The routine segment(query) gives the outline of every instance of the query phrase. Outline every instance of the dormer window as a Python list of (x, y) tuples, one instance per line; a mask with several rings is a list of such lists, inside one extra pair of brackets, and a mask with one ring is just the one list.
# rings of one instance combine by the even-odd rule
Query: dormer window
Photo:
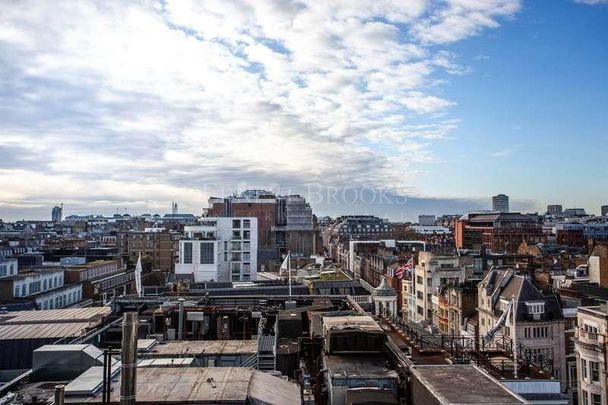
[(528, 314), (532, 315), (534, 320), (540, 320), (541, 315), (544, 314), (545, 310), (545, 303), (543, 302), (526, 302), (526, 305)]

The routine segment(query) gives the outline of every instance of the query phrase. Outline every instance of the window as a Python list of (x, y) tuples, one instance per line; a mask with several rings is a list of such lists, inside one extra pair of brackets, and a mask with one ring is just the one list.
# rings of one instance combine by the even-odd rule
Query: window
[(15, 287), (14, 296), (17, 297), (19, 296), (19, 287)]
[(232, 221), (233, 222), (232, 227), (235, 228), (240, 228), (241, 226), (241, 221), (237, 219)]
[(421, 291), (417, 291), (417, 298), (421, 300), (423, 300), (424, 299), (424, 295)]
[(183, 243), (184, 250), (183, 263), (186, 264), (192, 264), (192, 243), (190, 242), (187, 242)]
[(243, 231), (243, 239), (249, 240), (250, 238), (250, 231), (246, 230), (247, 231)]
[(423, 315), (424, 314), (423, 309), (421, 306), (417, 306), (417, 312), (419, 315)]
[(423, 277), (419, 276), (417, 276), (416, 281), (417, 279), (417, 284), (423, 284)]
[(6, 265), (2, 265), (1, 267), (0, 265), (0, 277), (3, 277), (7, 275), (8, 273), (7, 267)]
[(247, 250), (246, 251), (250, 250), (250, 242), (248, 241), (244, 241), (242, 245), (243, 250)]
[(22, 284), (21, 292), (21, 296), (26, 296), (27, 294), (27, 288), (26, 284)]
[(246, 219), (247, 220), (243, 220), (243, 228), (248, 229), (250, 228), (250, 220)]
[(250, 263), (243, 263), (243, 272), (246, 273), (250, 273), (250, 269), (251, 269)]
[(47, 290), (47, 279), (44, 279), (43, 286), (43, 290)]
[(583, 390), (581, 390), (581, 400), (582, 405), (589, 405), (588, 395), (587, 391)]
[(594, 394), (596, 393), (592, 394), (592, 405), (602, 405), (601, 399), (601, 395), (599, 394)]
[(233, 231), (232, 234), (232, 239), (241, 239), (241, 235), (240, 231)]
[(200, 264), (213, 264), (214, 262), (214, 247), (213, 243), (201, 243), (200, 246)]
[(599, 382), (600, 381), (599, 378), (600, 374), (599, 369), (599, 363), (594, 361), (590, 361), (591, 379), (591, 381), (595, 382)]
[(583, 359), (581, 359), (581, 366), (582, 376), (583, 380), (587, 380), (588, 376), (587, 364), (587, 360)]
[(250, 259), (250, 252), (243, 252), (243, 256), (242, 256), (244, 261), (249, 261)]

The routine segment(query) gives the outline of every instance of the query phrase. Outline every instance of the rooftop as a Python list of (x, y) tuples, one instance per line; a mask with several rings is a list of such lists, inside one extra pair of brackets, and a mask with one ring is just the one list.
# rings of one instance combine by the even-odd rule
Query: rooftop
[(413, 378), (419, 381), (429, 392), (433, 394), (440, 404), (491, 404), (495, 405), (512, 404), (523, 404), (525, 401), (476, 367), (468, 365), (426, 365), (412, 367)]

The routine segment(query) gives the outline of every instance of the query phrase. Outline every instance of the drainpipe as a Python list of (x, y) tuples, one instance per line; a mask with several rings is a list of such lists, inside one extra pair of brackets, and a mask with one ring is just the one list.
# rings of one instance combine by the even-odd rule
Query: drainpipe
[(183, 332), (184, 312), (184, 303), (185, 299), (181, 296), (178, 300), (179, 304), (179, 308), (178, 329), (178, 339), (180, 342), (183, 338)]
[(120, 405), (135, 405), (136, 399), (136, 374), (137, 352), (137, 329), (138, 324), (136, 312), (128, 312), (123, 315), (122, 331), (121, 372)]

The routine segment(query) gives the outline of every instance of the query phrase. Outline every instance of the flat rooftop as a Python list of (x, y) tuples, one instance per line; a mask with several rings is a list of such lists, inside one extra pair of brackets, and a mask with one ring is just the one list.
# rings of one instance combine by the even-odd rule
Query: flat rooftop
[(397, 378), (398, 374), (393, 370), (390, 369), (386, 358), (382, 355), (373, 356), (367, 355), (324, 355), (323, 359), (325, 366), (329, 371), (331, 378), (353, 379), (368, 378)]
[(323, 318), (324, 329), (336, 331), (337, 330), (342, 330), (346, 331), (350, 330), (354, 331), (383, 332), (382, 328), (378, 324), (371, 316), (328, 316)]
[(151, 351), (145, 353), (145, 357), (178, 357), (185, 354), (201, 356), (208, 355), (225, 355), (252, 354), (257, 352), (257, 340), (211, 340), (207, 341), (172, 341), (154, 346)]
[(49, 310), (18, 311), (0, 315), (0, 340), (49, 339), (53, 338), (74, 337), (79, 336), (86, 330), (98, 326), (101, 322), (103, 316), (108, 315), (112, 310), (108, 307), (96, 307), (94, 308), (76, 308)]
[[(510, 391), (498, 381), (494, 379), (476, 367), (469, 365), (425, 365), (423, 366), (415, 366), (411, 369), (414, 380), (419, 382), (442, 404), (485, 404), (502, 405), (527, 403), (522, 398)], [(413, 395), (415, 402), (416, 388), (414, 387)]]
[[(250, 368), (226, 367), (197, 368), (193, 367), (141, 367), (137, 369), (136, 388), (138, 403), (155, 404), (236, 404), (255, 403), (294, 404), (300, 402), (300, 388), (295, 384)], [(66, 396), (65, 403), (101, 403), (102, 395), (99, 391), (95, 396)], [(113, 382), (114, 389), (112, 391), (110, 401), (115, 404), (119, 403), (120, 388), (118, 382)]]

